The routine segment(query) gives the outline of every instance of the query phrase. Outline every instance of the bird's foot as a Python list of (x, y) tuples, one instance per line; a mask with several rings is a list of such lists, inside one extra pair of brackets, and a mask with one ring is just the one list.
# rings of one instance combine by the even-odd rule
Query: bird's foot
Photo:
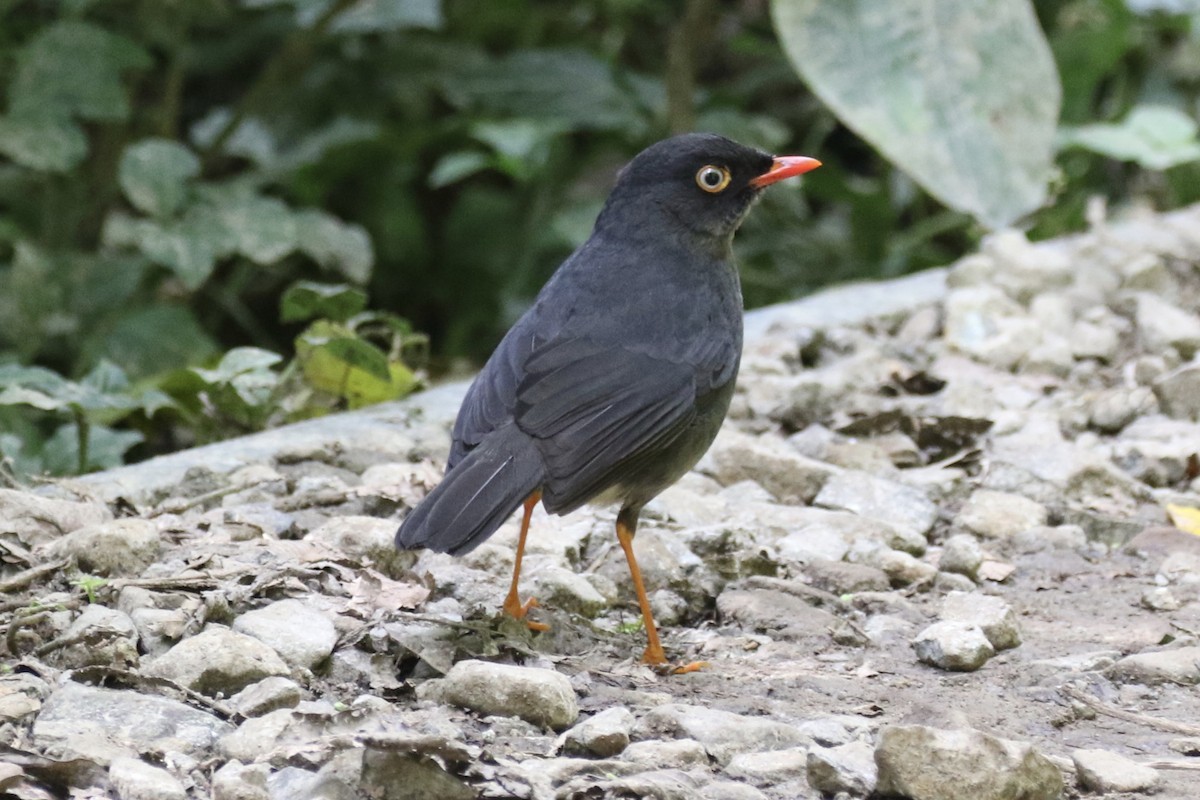
[(515, 595), (510, 595), (506, 600), (503, 606), (504, 612), (515, 619), (524, 621), (529, 629), (536, 632), (545, 632), (550, 630), (550, 625), (544, 623), (526, 619), (528, 612), (539, 605), (538, 601), (531, 596), (522, 604)]

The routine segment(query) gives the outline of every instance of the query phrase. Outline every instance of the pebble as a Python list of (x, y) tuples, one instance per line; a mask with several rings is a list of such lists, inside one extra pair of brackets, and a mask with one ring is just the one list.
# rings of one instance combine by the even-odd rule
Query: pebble
[(333, 516), (307, 534), (306, 540), (324, 543), (341, 552), (358, 559), (369, 558), (389, 558), (396, 552), (394, 541), (397, 525), (393, 520), (357, 515)]
[(71, 643), (55, 652), (54, 658), (60, 666), (67, 668), (78, 668), (93, 665), (101, 665), (128, 668), (136, 667), (139, 662), (137, 629), (132, 619), (125, 613), (97, 604), (88, 605), (61, 636), (61, 640)]
[(270, 800), (268, 789), (269, 766), (265, 764), (244, 765), (236, 759), (228, 761), (212, 775), (212, 800)]
[(634, 717), (627, 707), (613, 707), (602, 711), (577, 724), (562, 735), (563, 751), (568, 754), (589, 754), (602, 758), (610, 758), (619, 754), (630, 744), (630, 734), (634, 724)]
[(86, 526), (99, 525), (112, 519), (112, 514), (104, 504), (91, 502), (76, 502), (46, 497), (27, 492), (4, 488), (0, 488), (0, 514), (6, 534), (12, 534), (24, 545), (30, 548), (49, 544), (64, 535)]
[(794, 747), (783, 749), (749, 753), (741, 753), (734, 755), (724, 767), (723, 772), (729, 777), (742, 779), (757, 785), (772, 787), (784, 782), (804, 778), (807, 769), (808, 747)]
[(1168, 302), (1163, 298), (1149, 292), (1141, 292), (1136, 295), (1135, 320), (1140, 344), (1146, 352), (1159, 353), (1174, 347), (1184, 359), (1190, 359), (1200, 348), (1200, 317)]
[(329, 657), (338, 639), (337, 631), (327, 615), (296, 599), (284, 599), (240, 615), (233, 621), (232, 630), (252, 637), (269, 646), (292, 668), (312, 669)]
[(1153, 652), (1141, 653), (1127, 656), (1117, 661), (1110, 670), (1111, 677), (1115, 680), (1152, 685), (1171, 683), (1182, 685), (1194, 685), (1200, 683), (1200, 647), (1191, 646)]
[(843, 792), (855, 797), (866, 797), (874, 791), (878, 778), (878, 770), (875, 760), (873, 747), (865, 741), (853, 741), (832, 748), (814, 747), (807, 752), (806, 775), (809, 785), (824, 796), (831, 796)]
[(518, 717), (534, 724), (558, 730), (568, 727), (575, 721), (579, 713), (576, 696), (569, 680), (561, 674), (551, 670), (471, 660), (457, 662), (442, 680), (429, 682), (420, 687), (428, 694), (434, 692), (446, 702), (483, 714)]
[(229, 696), (266, 677), (274, 675), (287, 676), (290, 672), (288, 666), (272, 648), (256, 639), (221, 626), (211, 625), (200, 633), (182, 640), (172, 648), (149, 663), (144, 670), (146, 674), (167, 679), (209, 696), (221, 694)]
[(766, 717), (746, 716), (713, 708), (675, 703), (669, 703), (652, 709), (644, 715), (635, 728), (635, 738), (648, 739), (669, 737), (694, 740), (702, 745), (710, 756), (723, 767), (738, 753), (753, 753), (807, 746), (811, 739), (794, 726)]
[(773, 436), (751, 436), (726, 427), (721, 432), (711, 448), (711, 459), (715, 467), (713, 475), (720, 483), (727, 486), (746, 480), (753, 480), (770, 492), (779, 502), (791, 504), (809, 504), (836, 469), (828, 464), (802, 455), (783, 441)]
[(812, 585), (836, 595), (857, 593), (864, 591), (887, 591), (890, 587), (889, 577), (883, 570), (863, 564), (815, 559), (806, 565), (804, 573)]
[(270, 676), (246, 687), (230, 698), (231, 705), (245, 717), (262, 716), (275, 710), (295, 707), (302, 700), (302, 689), (294, 680), (280, 676)]
[(1200, 422), (1200, 362), (1194, 361), (1164, 374), (1153, 383), (1153, 390), (1166, 414), (1173, 418)]
[(114, 788), (122, 800), (186, 800), (186, 791), (181, 782), (166, 770), (149, 764), (138, 758), (130, 757), (120, 757), (113, 760), (109, 767), (109, 776)]
[(559, 609), (588, 618), (594, 618), (611, 605), (607, 598), (597, 590), (587, 577), (572, 570), (556, 566), (546, 566), (531, 574), (530, 591), (543, 604), (550, 608)]
[(1151, 793), (1157, 788), (1160, 779), (1158, 773), (1155, 769), (1137, 763), (1116, 753), (1098, 749), (1078, 749), (1071, 752), (1071, 756), (1081, 788), (1087, 791), (1105, 793)]
[(648, 768), (688, 768), (699, 765), (708, 765), (709, 757), (704, 745), (694, 739), (684, 738), (683, 739), (665, 740), (652, 739), (631, 742), (621, 753), (621, 760), (635, 762)]
[(1008, 538), (1028, 529), (1045, 525), (1048, 517), (1047, 508), (1041, 504), (1020, 495), (978, 488), (969, 498), (957, 515), (954, 521), (956, 525), (986, 538)]
[(967, 534), (956, 534), (946, 539), (937, 567), (942, 571), (961, 574), (973, 579), (977, 576), (980, 566), (983, 562), (985, 557), (982, 549), (975, 537)]
[(941, 621), (929, 626), (919, 633), (912, 643), (914, 649), (919, 660), (942, 669), (956, 671), (974, 671), (982, 667), (995, 653), (994, 647), (978, 626), (970, 623), (954, 621)]
[(932, 580), (937, 575), (937, 568), (916, 558), (909, 553), (887, 548), (875, 548), (863, 556), (863, 562), (886, 573), (891, 584), (898, 587), (919, 584)]
[(877, 792), (883, 796), (898, 795), (915, 800), (1059, 800), (1064, 788), (1061, 772), (1053, 763), (1029, 744), (1004, 740), (974, 729), (945, 730), (916, 725), (912, 726), (885, 726), (880, 733), (875, 755), (878, 772)]
[(978, 627), (997, 651), (1015, 648), (1021, 643), (1021, 636), (1017, 618), (1011, 608), (1001, 598), (976, 592), (951, 591), (944, 597), (940, 615), (941, 619), (958, 622)]
[(58, 558), (73, 558), (85, 572), (103, 576), (136, 576), (156, 561), (159, 553), (160, 543), (158, 530), (154, 523), (140, 518), (126, 518), (89, 525), (75, 530), (52, 543), (48, 549), (50, 556)]
[(863, 516), (882, 521), (896, 528), (922, 537), (931, 529), (938, 516), (938, 509), (921, 491), (892, 480), (857, 471), (848, 471), (831, 476), (813, 501), (818, 506), (849, 511)]
[(836, 625), (838, 619), (827, 611), (815, 607), (801, 598), (789, 593), (772, 589), (727, 589), (718, 596), (716, 606), (719, 619), (726, 623), (734, 623), (754, 631), (765, 632), (792, 639), (827, 636), (830, 628)]

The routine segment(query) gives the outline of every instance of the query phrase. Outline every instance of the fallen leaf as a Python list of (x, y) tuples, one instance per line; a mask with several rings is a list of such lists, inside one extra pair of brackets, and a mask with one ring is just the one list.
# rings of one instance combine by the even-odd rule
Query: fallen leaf
[(1180, 530), (1193, 535), (1200, 536), (1200, 509), (1168, 503), (1166, 509), (1173, 524)]
[(984, 560), (981, 564), (977, 574), (979, 578), (998, 582), (1002, 582), (1012, 575), (1015, 571), (1015, 566), (1009, 563), (995, 560)]
[(347, 610), (369, 620), (375, 610), (393, 611), (399, 609), (411, 610), (420, 605), (430, 594), (429, 587), (416, 583), (407, 583), (393, 580), (370, 569), (362, 571), (358, 577), (346, 585), (349, 596)]

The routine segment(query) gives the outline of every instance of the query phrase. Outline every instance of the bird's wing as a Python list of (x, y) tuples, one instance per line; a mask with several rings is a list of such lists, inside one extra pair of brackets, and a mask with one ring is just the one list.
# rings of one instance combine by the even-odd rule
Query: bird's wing
[(547, 471), (542, 493), (549, 510), (567, 512), (620, 480), (618, 466), (644, 451), (667, 445), (694, 418), (696, 397), (696, 369), (693, 365), (656, 357), (617, 346), (600, 344), (585, 339), (563, 338), (541, 345), (525, 362), (513, 413), (517, 425), (536, 441)]
[(454, 427), (447, 469), (451, 468), (468, 452), (478, 445), (485, 436), (513, 419), (517, 388), (523, 374), (523, 363), (534, 347), (534, 338), (517, 326), (503, 339), (469, 388), (460, 408)]

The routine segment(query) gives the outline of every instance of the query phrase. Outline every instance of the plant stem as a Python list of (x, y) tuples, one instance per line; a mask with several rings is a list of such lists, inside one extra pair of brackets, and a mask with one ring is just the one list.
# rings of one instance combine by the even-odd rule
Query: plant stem
[(682, 20), (671, 29), (668, 37), (666, 74), (667, 104), (667, 120), (670, 133), (681, 133), (690, 131), (694, 128), (696, 116), (695, 99), (695, 83), (696, 53), (703, 52), (705, 43), (709, 40), (714, 7), (711, 0), (687, 0)]

